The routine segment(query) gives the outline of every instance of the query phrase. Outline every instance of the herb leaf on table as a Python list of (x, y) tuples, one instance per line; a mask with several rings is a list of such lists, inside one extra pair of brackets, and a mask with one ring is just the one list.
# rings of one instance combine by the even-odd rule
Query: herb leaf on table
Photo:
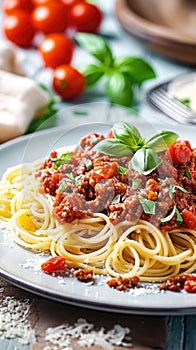
[(117, 71), (116, 71), (108, 75), (106, 83), (106, 94), (109, 98), (111, 102), (128, 107), (129, 106), (133, 103), (133, 92), (132, 85), (131, 81), (128, 76)]
[(105, 79), (105, 92), (110, 101), (114, 103), (128, 107), (134, 104), (134, 88), (141, 85), (144, 81), (155, 78), (156, 76), (155, 72), (148, 62), (141, 58), (129, 56), (123, 57), (114, 57), (114, 56), (110, 47), (106, 40), (102, 36), (86, 33), (79, 33), (74, 37), (79, 45), (92, 56), (96, 59), (96, 63), (87, 65), (81, 69), (86, 79), (86, 84), (87, 88), (97, 84), (98, 81), (103, 78)]
[(120, 57), (115, 59), (114, 62), (114, 67), (120, 71), (122, 73), (127, 73), (131, 79), (133, 83), (137, 84), (141, 84), (142, 83), (146, 80), (155, 78), (155, 73), (151, 66), (143, 59), (136, 57), (132, 57), (126, 56), (128, 57)]

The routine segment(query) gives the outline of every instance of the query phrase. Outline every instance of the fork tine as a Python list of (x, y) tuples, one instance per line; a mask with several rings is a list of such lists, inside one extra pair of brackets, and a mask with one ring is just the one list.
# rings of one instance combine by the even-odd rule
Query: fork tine
[(193, 115), (185, 106), (181, 105), (181, 103), (177, 101), (171, 99), (168, 94), (165, 90), (161, 89), (161, 90), (154, 91), (154, 96), (160, 100), (161, 102), (165, 103), (165, 105), (174, 110), (179, 112), (183, 117), (187, 116), (189, 118), (193, 117)]
[(156, 95), (155, 97), (157, 102), (153, 101), (155, 105), (156, 106), (160, 108), (160, 109), (168, 115), (168, 114), (172, 116), (173, 116), (174, 119), (178, 120), (180, 119), (185, 121), (190, 119), (186, 117), (185, 116), (183, 112), (178, 109), (174, 106), (172, 105), (167, 101), (161, 97), (160, 99), (160, 97)]

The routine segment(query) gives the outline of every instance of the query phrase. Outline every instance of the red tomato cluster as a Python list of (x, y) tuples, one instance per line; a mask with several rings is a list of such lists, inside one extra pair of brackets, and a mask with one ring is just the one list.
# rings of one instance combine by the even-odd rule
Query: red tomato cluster
[[(6, 16), (3, 26), (4, 32), (6, 37), (18, 45), (20, 41), (20, 46), (24, 47), (31, 46), (33, 37), (38, 33), (39, 32), (46, 34), (53, 33), (64, 33), (68, 28), (72, 28), (74, 30), (84, 32), (96, 33), (98, 30), (102, 20), (102, 14), (100, 10), (96, 5), (89, 3), (84, 0), (9, 0), (3, 0), (2, 7)], [(25, 39), (23, 44), (22, 38), (26, 35), (26, 31), (22, 31), (22, 20), (25, 24), (28, 18), (29, 23), (29, 27), (28, 29), (31, 33), (29, 36), (29, 43)], [(12, 34), (15, 30), (17, 34)], [(24, 11), (26, 16), (24, 20)], [(11, 20), (13, 24), (10, 24)], [(33, 36), (32, 35), (33, 30)]]
[(38, 48), (39, 53), (45, 66), (54, 69), (52, 82), (53, 88), (64, 100), (70, 100), (79, 97), (85, 89), (85, 78), (79, 71), (70, 65), (74, 50), (74, 43), (66, 34), (68, 30), (84, 32), (97, 33), (102, 20), (102, 14), (97, 6), (83, 0), (3, 0), (2, 6), (5, 16), (3, 23), (3, 31), (6, 38), (22, 48), (26, 48), (31, 47), (37, 34), (40, 33), (45, 36)]

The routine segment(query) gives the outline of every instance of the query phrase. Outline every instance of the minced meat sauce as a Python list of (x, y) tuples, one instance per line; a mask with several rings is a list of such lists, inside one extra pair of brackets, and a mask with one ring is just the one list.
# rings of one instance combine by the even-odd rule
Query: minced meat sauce
[[(175, 157), (170, 154), (168, 149), (160, 154), (162, 161), (159, 167), (146, 176), (130, 168), (130, 156), (120, 157), (111, 157), (97, 152), (93, 148), (96, 143), (104, 139), (104, 137), (96, 133), (92, 133), (81, 139), (80, 143), (74, 151), (70, 153), (70, 160), (66, 162), (62, 162), (56, 169), (54, 167), (55, 161), (58, 157), (57, 152), (53, 151), (43, 165), (37, 175), (41, 180), (45, 192), (54, 197), (53, 211), (54, 215), (62, 224), (68, 222), (90, 216), (94, 213), (101, 212), (107, 215), (114, 224), (127, 220), (132, 222), (136, 222), (140, 219), (146, 220), (158, 227), (163, 231), (167, 231), (181, 226), (187, 228), (196, 229), (196, 149), (192, 149), (188, 141), (182, 141), (182, 144), (186, 143), (189, 151), (185, 152), (179, 141), (178, 157), (181, 161), (176, 161)], [(149, 211), (148, 205), (154, 203), (154, 212)]]

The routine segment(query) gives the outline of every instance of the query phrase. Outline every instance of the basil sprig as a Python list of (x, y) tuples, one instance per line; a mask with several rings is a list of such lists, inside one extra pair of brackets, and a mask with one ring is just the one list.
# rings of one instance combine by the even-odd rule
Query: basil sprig
[(144, 174), (147, 175), (157, 168), (160, 164), (162, 160), (157, 153), (159, 151), (164, 151), (169, 145), (174, 143), (178, 139), (178, 134), (173, 132), (164, 130), (147, 139), (143, 139), (140, 133), (137, 128), (133, 125), (125, 122), (121, 122), (114, 124), (112, 131), (115, 138), (110, 139), (106, 139), (99, 142), (94, 148), (96, 151), (112, 156), (125, 156), (129, 155), (132, 156), (130, 162), (132, 169)]
[(85, 77), (86, 81), (86, 86), (90, 87), (94, 85), (103, 78), (105, 79), (105, 92), (111, 102), (129, 107), (134, 103), (134, 86), (140, 86), (144, 81), (155, 78), (156, 75), (152, 67), (144, 59), (137, 57), (132, 57), (128, 56), (124, 57), (114, 57), (111, 49), (106, 40), (102, 37), (98, 35), (86, 33), (78, 33), (75, 37), (78, 44), (92, 56), (96, 59), (96, 62), (84, 66), (81, 70)]

